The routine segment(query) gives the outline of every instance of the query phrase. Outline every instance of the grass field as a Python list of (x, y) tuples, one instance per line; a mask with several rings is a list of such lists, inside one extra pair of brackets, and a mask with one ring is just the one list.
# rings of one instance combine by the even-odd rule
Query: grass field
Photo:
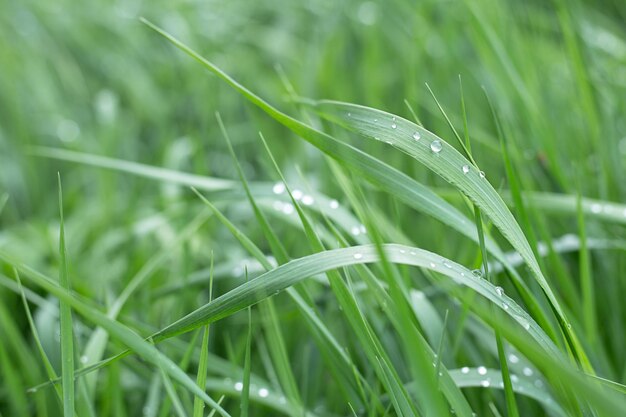
[(0, 5), (0, 416), (310, 416), (533, 416), (620, 417), (626, 413), (626, 8), (621, 0), (498, 1), (494, 0), (422, 1), (132, 1), (49, 2), (1, 0)]

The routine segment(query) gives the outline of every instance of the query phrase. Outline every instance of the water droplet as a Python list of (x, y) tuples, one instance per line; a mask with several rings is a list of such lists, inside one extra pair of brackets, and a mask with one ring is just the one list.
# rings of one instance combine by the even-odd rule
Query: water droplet
[(538, 388), (542, 388), (544, 384), (542, 380), (537, 379), (534, 383), (534, 385)]
[(421, 135), (418, 131), (414, 132), (412, 136), (414, 140), (418, 141), (419, 139), (420, 141)]
[(498, 286), (495, 287), (495, 292), (496, 292), (498, 296), (502, 297), (504, 293), (504, 291), (502, 287)]
[(397, 127), (396, 123), (392, 123), (391, 127), (392, 129), (396, 129)]
[(479, 174), (480, 178), (485, 178), (485, 174), (484, 171), (479, 171)]
[(446, 268), (451, 269), (452, 269), (452, 265), (447, 261), (444, 261), (443, 264)]
[(284, 204), (282, 201), (274, 201), (273, 204), (273, 208), (278, 211), (282, 211)]
[(522, 373), (526, 376), (531, 376), (533, 375), (533, 371), (532, 369), (528, 367), (524, 367)]
[(374, 118), (374, 122), (378, 122), (378, 119), (376, 118)]
[(258, 395), (263, 398), (267, 397), (269, 394), (269, 393), (268, 389), (264, 388), (260, 388), (258, 392)]
[(302, 198), (302, 203), (305, 205), (309, 206), (313, 204), (314, 202), (314, 200), (312, 196), (308, 195), (304, 195)]
[(416, 252), (412, 250), (412, 251), (409, 252), (411, 256), (412, 254), (413, 256), (417, 254)]
[(301, 190), (297, 189), (295, 189), (292, 193), (293, 198), (296, 200), (300, 200), (303, 196), (303, 192)]
[(359, 227), (360, 233), (366, 234), (367, 233), (367, 229), (366, 228), (362, 223)]
[(485, 375), (487, 372), (487, 368), (483, 366), (481, 366), (477, 368), (477, 370), (478, 374), (483, 375)]
[(357, 260), (362, 259), (363, 255), (360, 253), (356, 253), (352, 256), (355, 257), (353, 258)]
[(88, 357), (86, 355), (82, 355), (80, 358), (81, 365), (82, 364), (86, 364), (88, 361)]
[(464, 174), (468, 174), (470, 170), (470, 169), (469, 165), (463, 165), (462, 170)]
[(468, 374), (470, 369), (468, 368), (470, 367), (465, 367), (461, 368), (461, 373), (464, 374)]
[(474, 269), (473, 271), (472, 269), (472, 273), (475, 277), (479, 278), (482, 278), (482, 274), (483, 275), (481, 270), (479, 269)]
[(349, 111), (347, 114), (348, 117), (351, 117), (351, 113)]
[(285, 187), (284, 183), (281, 182), (277, 182), (273, 187), (272, 189), (274, 193), (278, 195), (283, 193), (285, 191)]
[(438, 374), (439, 376), (443, 376), (443, 372), (440, 371)]
[(567, 323), (567, 325), (566, 325), (568, 329), (571, 329), (572, 327), (571, 323)]
[(280, 396), (282, 397), (279, 397), (278, 402), (282, 404), (285, 404), (287, 401), (285, 397), (284, 396)]
[(406, 250), (402, 249), (401, 249), (398, 251), (402, 254), (405, 254), (406, 252)]
[(430, 267), (432, 268), (436, 268), (436, 264), (434, 262), (430, 262)]
[(337, 209), (339, 206), (339, 202), (336, 200), (334, 199), (329, 202), (329, 207), (332, 209)]
[(359, 235), (360, 234), (360, 230), (358, 226), (353, 226), (351, 229), (351, 234), (355, 236)]
[(516, 355), (512, 353), (510, 354), (509, 355), (509, 361), (514, 364), (518, 363), (519, 361), (519, 357)]
[(243, 384), (242, 382), (239, 382), (235, 383), (234, 387), (236, 391), (242, 391), (243, 389)]
[(396, 121), (396, 117), (394, 115), (392, 118), (392, 121), (396, 122), (394, 121)]
[(435, 140), (430, 144), (430, 148), (432, 152), (437, 154), (438, 153), (442, 150), (442, 144), (440, 140)]
[(518, 376), (514, 374), (513, 373), (510, 377), (511, 381), (514, 382), (518, 382), (519, 380)]
[(489, 387), (490, 385), (490, 384), (489, 380), (485, 380), (481, 381), (481, 386), (485, 387)]
[(598, 203), (593, 203), (590, 208), (592, 213), (597, 214), (601, 212), (602, 210), (602, 205)]
[(502, 307), (505, 311), (509, 309), (509, 305), (507, 303), (503, 302), (502, 305)]

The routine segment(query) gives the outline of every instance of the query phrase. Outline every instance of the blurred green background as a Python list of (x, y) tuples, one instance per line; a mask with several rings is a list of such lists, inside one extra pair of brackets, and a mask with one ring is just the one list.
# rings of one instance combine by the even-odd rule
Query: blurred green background
[[(138, 18), (144, 16), (187, 43), (246, 86), (280, 108), (320, 127), (320, 122), (293, 103), (287, 84), (301, 97), (334, 99), (366, 105), (411, 118), (403, 100), (409, 100), (424, 126), (454, 144), (453, 136), (424, 83), (430, 86), (455, 125), (462, 129), (459, 82), (461, 75), (474, 156), (496, 189), (508, 189), (500, 147), (483, 89), (487, 91), (502, 118), (505, 131), (514, 148), (514, 158), (524, 189), (569, 194), (626, 204), (626, 8), (623, 1), (471, 1), (290, 1), (66, 1), (0, 0), (0, 207), (0, 248), (55, 277), (58, 266), (58, 214), (56, 172), (60, 172), (63, 184), (72, 287), (99, 304), (106, 305), (125, 283), (201, 209), (201, 203), (185, 188), (101, 169), (37, 156), (36, 146), (57, 147), (204, 175), (237, 180), (236, 172), (214, 117), (220, 112), (249, 181), (276, 181), (276, 176), (257, 136), (262, 130), (287, 177), (345, 202), (321, 153), (243, 101), (223, 83), (141, 23)], [(611, 317), (601, 329), (601, 352), (594, 359), (601, 375), (625, 382), (625, 311), (620, 306), (625, 287), (623, 251), (593, 254), (598, 317)], [(208, 266), (212, 250), (217, 263), (237, 264), (246, 254), (217, 222), (212, 222), (186, 243), (148, 285), (152, 290)], [(473, 259), (476, 249), (442, 225), (410, 210), (384, 194), (368, 188), (370, 201), (421, 247), (458, 259)], [(152, 300), (148, 292), (140, 292), (125, 313), (125, 320), (162, 327), (207, 299), (205, 293)], [(463, 203), (435, 176), (406, 155), (337, 131), (338, 135), (433, 188), (459, 206)], [(24, 340), (6, 345), (0, 356), (16, 358), (18, 348), (31, 342), (18, 295), (0, 287), (0, 310), (5, 316), (2, 338), (14, 331)], [(241, 355), (244, 317), (235, 315), (212, 344), (215, 353), (233, 360)], [(299, 378), (311, 377), (309, 366), (301, 357), (316, 358), (305, 331), (292, 325), (287, 341)], [(532, 218), (542, 238), (576, 232), (575, 214)], [(264, 239), (244, 201), (224, 204), (231, 218), (257, 242)], [(131, 380), (127, 399), (102, 399), (104, 414), (120, 415), (118, 400), (127, 405), (127, 415), (136, 415), (140, 407)], [(291, 256), (302, 256), (309, 249), (287, 224), (275, 221)], [(589, 235), (624, 242), (624, 226), (591, 221)], [(546, 261), (547, 274), (564, 267), (577, 286), (578, 256), (566, 255), (562, 262)], [(7, 400), (11, 391), (0, 381), (0, 412), (7, 416), (33, 407)], [(45, 380), (40, 369), (21, 374), (24, 388)], [(320, 379), (305, 388), (312, 403), (325, 389)], [(288, 304), (281, 309), (286, 328), (294, 318)], [(216, 283), (218, 294), (232, 287), (233, 283)], [(566, 305), (576, 312), (576, 299), (566, 299)]]

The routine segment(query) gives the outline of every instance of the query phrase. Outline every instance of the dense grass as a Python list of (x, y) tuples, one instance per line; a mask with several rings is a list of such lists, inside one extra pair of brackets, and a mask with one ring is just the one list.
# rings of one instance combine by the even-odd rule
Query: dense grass
[(33, 2), (0, 2), (0, 416), (201, 416), (205, 415), (374, 416), (620, 416), (626, 408), (626, 132), (626, 8), (618, 1), (516, 1), (264, 2)]

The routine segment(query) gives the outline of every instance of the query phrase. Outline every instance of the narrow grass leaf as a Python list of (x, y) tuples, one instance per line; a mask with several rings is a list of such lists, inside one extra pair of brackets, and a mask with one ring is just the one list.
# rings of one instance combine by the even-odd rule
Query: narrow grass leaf
[[(60, 300), (60, 327), (61, 349), (63, 392), (63, 408), (65, 417), (74, 417), (75, 394), (74, 371), (74, 353), (73, 326), (71, 306), (63, 300)], [(70, 292), (70, 286), (67, 266), (63, 209), (63, 199), (60, 173), (58, 175), (58, 198), (60, 217), (59, 246), (60, 264), (59, 282), (61, 287), (69, 294)]]

